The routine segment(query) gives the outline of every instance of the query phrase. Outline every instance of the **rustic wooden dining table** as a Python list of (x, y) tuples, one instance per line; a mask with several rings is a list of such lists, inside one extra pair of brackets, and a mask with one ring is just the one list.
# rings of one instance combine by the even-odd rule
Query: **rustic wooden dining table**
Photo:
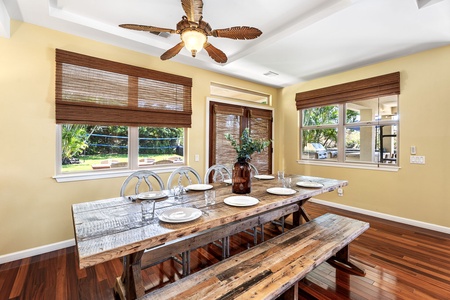
[[(144, 295), (145, 290), (141, 274), (141, 260), (144, 250), (161, 245), (182, 238), (187, 238), (215, 228), (225, 227), (231, 223), (264, 214), (271, 211), (280, 210), (295, 203), (299, 206), (299, 210), (293, 213), (293, 226), (298, 226), (304, 221), (309, 221), (310, 217), (302, 205), (310, 198), (348, 185), (347, 180), (340, 180), (307, 176), (295, 175), (285, 176), (292, 178), (292, 188), (297, 192), (292, 195), (278, 195), (269, 193), (267, 189), (282, 186), (275, 174), (274, 179), (262, 180), (253, 179), (251, 193), (247, 195), (258, 199), (260, 203), (250, 206), (230, 206), (223, 202), (225, 198), (236, 195), (231, 193), (231, 186), (223, 183), (217, 183), (213, 184), (216, 199), (214, 205), (205, 205), (205, 191), (188, 191), (183, 197), (183, 201), (179, 201), (169, 196), (161, 200), (156, 201), (154, 218), (148, 222), (143, 222), (141, 207), (139, 201), (133, 201), (128, 197), (119, 197), (76, 204), (72, 205), (73, 219), (77, 253), (80, 268), (85, 268), (111, 260), (123, 257), (124, 265), (123, 274), (118, 280), (115, 290), (122, 298), (135, 299)], [(202, 211), (202, 215), (194, 220), (182, 223), (169, 223), (161, 221), (158, 217), (163, 211), (175, 207), (191, 207), (198, 208)], [(324, 185), (317, 188), (308, 188), (297, 186), (296, 182), (311, 182)]]

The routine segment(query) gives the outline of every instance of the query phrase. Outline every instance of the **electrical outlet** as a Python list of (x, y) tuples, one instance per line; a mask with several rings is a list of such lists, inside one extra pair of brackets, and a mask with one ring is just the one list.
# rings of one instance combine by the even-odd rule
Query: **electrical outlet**
[(410, 149), (410, 154), (412, 155), (416, 155), (416, 146), (411, 146)]
[(194, 159), (194, 161), (198, 162), (199, 160), (199, 154), (195, 154)]
[(417, 156), (413, 155), (411, 156), (410, 157), (410, 163), (413, 164), (425, 164), (425, 156)]
[(337, 190), (338, 196), (342, 197), (344, 192), (343, 193), (343, 189), (342, 188), (338, 188)]

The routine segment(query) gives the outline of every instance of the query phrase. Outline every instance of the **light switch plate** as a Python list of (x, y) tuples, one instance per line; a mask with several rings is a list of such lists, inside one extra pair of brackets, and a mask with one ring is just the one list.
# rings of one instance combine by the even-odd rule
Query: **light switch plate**
[(410, 153), (411, 155), (415, 155), (416, 153), (416, 146), (411, 146), (410, 149)]

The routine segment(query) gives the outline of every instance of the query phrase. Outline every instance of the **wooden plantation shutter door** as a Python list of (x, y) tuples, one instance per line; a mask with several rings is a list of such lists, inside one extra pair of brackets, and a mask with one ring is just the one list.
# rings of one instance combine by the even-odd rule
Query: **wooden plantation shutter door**
[[(237, 156), (236, 152), (225, 138), (225, 133), (229, 133), (238, 141), (244, 128), (249, 127), (252, 138), (263, 139), (272, 139), (272, 111), (222, 103), (210, 102), (210, 138), (209, 136), (210, 143), (209, 166), (216, 164), (222, 164), (231, 168), (236, 160)], [(252, 155), (252, 159), (251, 163), (255, 165), (258, 170), (261, 174), (272, 174), (272, 147), (271, 145), (260, 154), (256, 153)]]
[(56, 123), (103, 125), (116, 125), (191, 128), (192, 105), (191, 100), (192, 79), (180, 76), (129, 65), (56, 49)]

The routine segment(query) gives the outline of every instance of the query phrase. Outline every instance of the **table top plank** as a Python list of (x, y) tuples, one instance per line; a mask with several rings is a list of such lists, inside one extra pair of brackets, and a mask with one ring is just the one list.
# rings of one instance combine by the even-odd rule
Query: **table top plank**
[[(157, 217), (147, 225), (142, 225), (140, 206), (138, 202), (132, 202), (126, 197), (121, 197), (76, 204), (72, 206), (75, 235), (79, 259), (80, 267), (83, 268), (149, 248), (186, 236), (215, 227), (221, 226), (234, 221), (240, 220), (291, 204), (324, 193), (328, 192), (347, 185), (348, 181), (305, 176), (291, 176), (296, 195), (282, 196), (269, 194), (266, 190), (271, 187), (280, 186), (276, 179), (272, 180), (257, 180), (253, 179), (251, 196), (261, 200), (257, 205), (246, 207), (236, 207), (227, 205), (223, 202), (226, 197), (237, 195), (231, 193), (231, 187), (223, 184), (213, 184), (216, 191), (216, 204), (205, 208), (204, 191), (189, 191), (185, 196), (187, 203), (175, 203), (172, 198), (167, 198), (156, 203), (156, 212), (160, 213), (169, 207), (198, 207), (203, 211), (203, 215), (198, 219), (189, 222), (176, 224), (161, 222)], [(321, 188), (302, 188), (294, 185), (299, 180), (307, 180), (321, 183), (325, 186)]]

